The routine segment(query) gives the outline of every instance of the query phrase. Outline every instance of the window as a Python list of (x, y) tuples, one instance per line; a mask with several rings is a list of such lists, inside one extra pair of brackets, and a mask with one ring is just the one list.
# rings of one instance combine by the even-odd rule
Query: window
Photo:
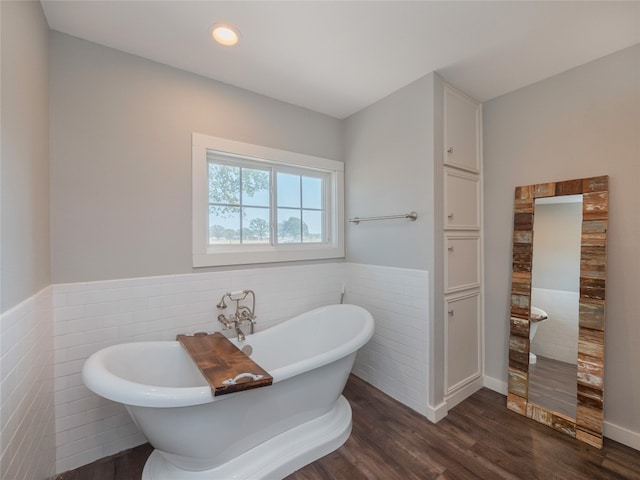
[(193, 133), (193, 263), (195, 267), (344, 257), (343, 222), (343, 164), (340, 162), (212, 137)]
[(243, 161), (209, 150), (207, 154), (208, 172), (209, 219), (208, 227), (209, 245), (242, 244), (326, 243), (325, 221), (326, 216), (325, 193), (329, 180), (329, 174), (305, 169), (284, 168), (278, 165), (265, 167), (256, 162)]

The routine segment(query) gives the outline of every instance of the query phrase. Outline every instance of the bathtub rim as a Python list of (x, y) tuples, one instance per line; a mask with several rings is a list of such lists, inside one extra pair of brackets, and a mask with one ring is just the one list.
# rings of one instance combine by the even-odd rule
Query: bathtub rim
[[(104, 348), (91, 355), (83, 365), (82, 376), (84, 384), (97, 395), (122, 404), (140, 407), (167, 408), (192, 406), (230, 399), (241, 392), (215, 397), (208, 385), (193, 387), (166, 387), (135, 382), (116, 375), (104, 367), (105, 358), (120, 351), (138, 348), (141, 345), (164, 348), (182, 348), (178, 341), (166, 340), (162, 341), (132, 342), (119, 344)], [(272, 376), (274, 384), (313, 369), (321, 367), (355, 352), (370, 340), (374, 332), (374, 321), (369, 311), (356, 305), (342, 304), (325, 306), (310, 310), (263, 331), (254, 334), (246, 338), (277, 334), (278, 330), (286, 328), (288, 323), (304, 321), (305, 316), (333, 309), (352, 310), (357, 311), (363, 322), (362, 326), (355, 335), (334, 348), (298, 362), (269, 371)]]

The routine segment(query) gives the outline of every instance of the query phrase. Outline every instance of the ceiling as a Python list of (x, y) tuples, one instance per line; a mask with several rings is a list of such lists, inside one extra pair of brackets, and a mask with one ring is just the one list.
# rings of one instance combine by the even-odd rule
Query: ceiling
[[(615, 2), (611, 1), (438, 2), (412, 1), (77, 1), (42, 0), (43, 8), (51, 29), (127, 52), (338, 118), (345, 118), (430, 72), (437, 71), (451, 84), (480, 101), (485, 101), (640, 42), (640, 1)], [(211, 40), (209, 30), (214, 23), (230, 23), (241, 31), (241, 42), (234, 47), (221, 47)]]

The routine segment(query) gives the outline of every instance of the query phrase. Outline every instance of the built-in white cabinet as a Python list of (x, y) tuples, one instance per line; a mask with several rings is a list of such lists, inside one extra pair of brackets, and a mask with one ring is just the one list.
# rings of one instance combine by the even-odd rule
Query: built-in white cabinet
[(479, 288), (481, 280), (480, 275), (481, 266), (480, 261), (481, 250), (480, 249), (480, 237), (476, 234), (465, 233), (452, 234), (448, 233), (445, 238), (445, 243), (446, 249), (444, 256), (445, 294), (453, 293), (464, 290)]
[(480, 229), (480, 180), (479, 175), (473, 174), (447, 167), (444, 168), (444, 201), (445, 229), (476, 230)]
[(446, 369), (445, 374), (447, 386), (444, 394), (449, 395), (470, 382), (480, 377), (481, 371), (481, 309), (480, 292), (476, 292), (468, 294), (445, 299), (446, 309), (445, 336), (447, 340), (445, 359)]
[(481, 107), (479, 103), (445, 84), (444, 89), (444, 123), (442, 172), (443, 176), (442, 191), (442, 221), (443, 269), (441, 306), (444, 317), (445, 356), (444, 394), (449, 409), (482, 386), (482, 333), (483, 329), (482, 266), (482, 196)]
[(481, 169), (480, 134), (480, 109), (478, 103), (445, 85), (444, 100), (444, 120), (445, 130), (444, 137), (445, 153), (444, 164), (475, 173), (480, 173)]

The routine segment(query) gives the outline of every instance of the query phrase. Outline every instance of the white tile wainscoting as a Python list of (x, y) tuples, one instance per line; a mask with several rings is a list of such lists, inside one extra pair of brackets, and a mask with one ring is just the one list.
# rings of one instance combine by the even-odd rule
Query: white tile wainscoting
[(357, 375), (416, 410), (423, 411), (426, 403), (426, 353), (428, 325), (427, 272), (347, 263), (319, 264), (264, 268), (56, 285), (50, 286), (0, 316), (1, 415), (0, 448), (0, 478), (45, 478), (134, 446), (145, 441), (122, 406), (96, 396), (83, 385), (80, 372), (85, 359), (100, 348), (119, 343), (149, 340), (168, 340), (185, 331), (218, 329), (215, 305), (225, 291), (249, 288), (257, 293), (258, 330), (269, 327), (315, 307), (339, 302), (342, 289), (346, 283), (346, 302), (365, 306), (376, 318), (376, 335), (358, 356), (354, 370)]
[(353, 370), (354, 374), (404, 404), (421, 413), (426, 415), (428, 376), (428, 271), (393, 268), (359, 264), (349, 264), (346, 273), (346, 302), (364, 306), (375, 318), (375, 332), (372, 340), (359, 351)]
[(0, 364), (1, 368), (0, 401), (1, 428), (0, 433), (0, 479), (42, 479), (51, 477), (54, 473), (55, 459), (54, 415), (52, 321), (52, 289), (50, 285), (0, 316)]
[(225, 291), (249, 288), (256, 291), (257, 329), (267, 328), (315, 307), (339, 302), (342, 288), (346, 284), (346, 302), (361, 305), (371, 311), (376, 321), (376, 335), (358, 356), (354, 370), (357, 375), (416, 410), (423, 411), (426, 403), (426, 353), (421, 346), (427, 344), (427, 272), (347, 263), (328, 263), (313, 265), (278, 267), (59, 285), (53, 286), (55, 346), (55, 385), (57, 472), (62, 472), (139, 444), (145, 441), (122, 406), (96, 396), (83, 385), (80, 372), (88, 355), (106, 346), (124, 342), (174, 339), (176, 334), (187, 331), (218, 329), (216, 304)]
[(175, 334), (199, 330), (219, 330), (216, 305), (225, 292), (252, 288), (256, 293), (257, 330), (266, 328), (315, 307), (339, 302), (345, 268), (343, 262), (313, 265), (265, 268), (58, 285), (54, 285), (55, 384), (57, 471), (62, 472), (142, 443), (146, 441), (122, 406), (97, 396), (82, 385), (81, 368), (88, 356), (106, 346), (127, 342), (157, 340), (175, 340)]

